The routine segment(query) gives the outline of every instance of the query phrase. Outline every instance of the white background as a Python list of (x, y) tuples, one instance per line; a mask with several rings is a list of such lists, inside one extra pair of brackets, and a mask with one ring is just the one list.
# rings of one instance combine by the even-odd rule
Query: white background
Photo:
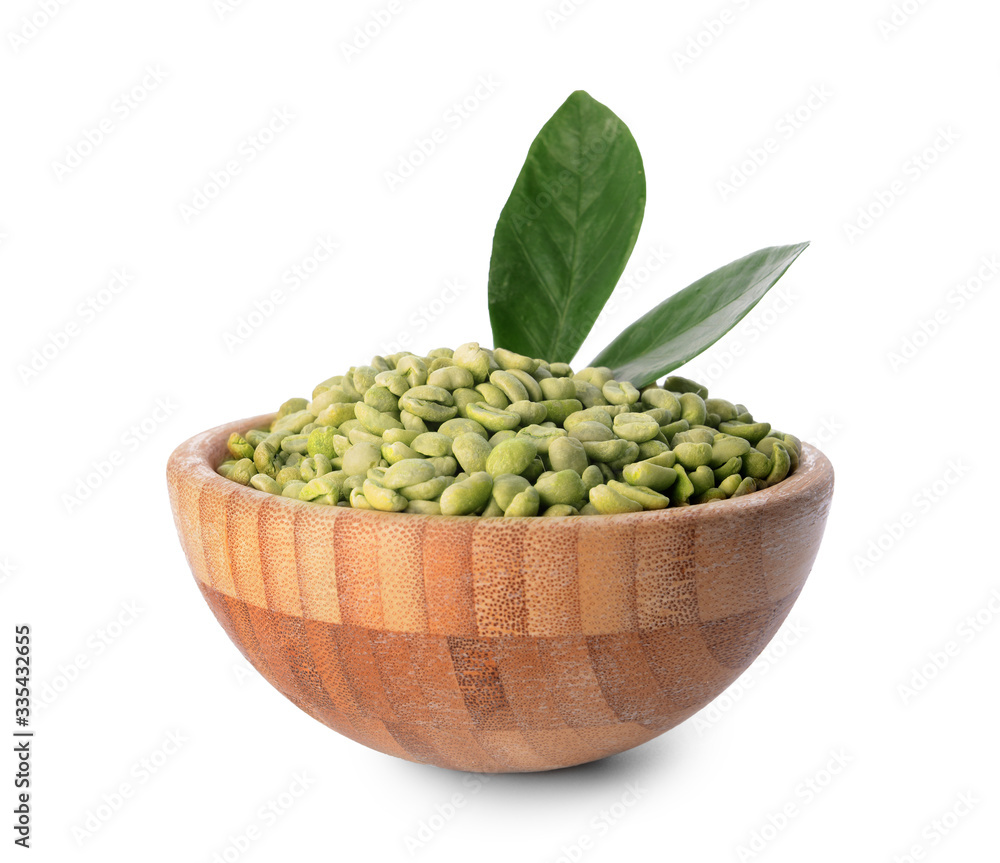
[[(988, 2), (861, 2), (593, 0), (559, 5), (401, 1), (388, 26), (348, 60), (342, 46), (386, 3), (65, 1), (48, 21), (42, 0), (7, 0), (1, 12), (0, 266), (6, 480), (2, 494), (0, 626), (7, 673), (12, 676), (14, 623), (30, 622), (34, 641), (34, 860), (211, 860), (255, 826), (261, 837), (225, 860), (411, 860), (406, 837), (431, 837), (412, 857), (425, 860), (934, 861), (994, 861), (999, 801), (996, 674), (1000, 637), (995, 488), (998, 138), (998, 6)], [(263, 411), (407, 337), (418, 350), (490, 338), (485, 291), (493, 227), (535, 132), (574, 88), (609, 104), (631, 127), (646, 160), (649, 205), (629, 273), (637, 286), (589, 338), (577, 361), (582, 366), (632, 319), (704, 273), (762, 246), (812, 240), (812, 246), (742, 325), (687, 369), (726, 396), (823, 448), (837, 468), (837, 491), (824, 545), (805, 591), (769, 650), (725, 696), (686, 724), (631, 752), (579, 769), (478, 781), (382, 756), (340, 737), (287, 702), (246, 665), (201, 600), (175, 537), (163, 475), (169, 451), (194, 432)], [(339, 248), (240, 344), (225, 341), (296, 265), (304, 268), (320, 237)], [(437, 127), (446, 139), (399, 185), (385, 179)], [(308, 787), (280, 817), (259, 814), (305, 771)], [(193, 217), (197, 194), (233, 159), (240, 171)], [(116, 451), (119, 463), (83, 501), (77, 487)], [(262, 150), (251, 143), (277, 111), (293, 116)], [(123, 269), (127, 285), (101, 306), (101, 291)], [(113, 813), (101, 806), (125, 782), (132, 795)], [(657, 252), (671, 256), (649, 279), (638, 268)], [(12, 780), (5, 766), (2, 810), (13, 804)], [(450, 106), (468, 98), (473, 109), (458, 123)], [(1, 725), (13, 729), (13, 701), (6, 695)]]

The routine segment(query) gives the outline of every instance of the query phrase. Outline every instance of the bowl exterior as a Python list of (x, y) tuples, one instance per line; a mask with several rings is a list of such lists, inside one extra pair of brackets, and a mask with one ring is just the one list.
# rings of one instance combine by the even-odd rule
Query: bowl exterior
[(740, 675), (767, 644), (798, 597), (818, 551), (833, 491), (833, 470), (824, 455), (806, 444), (799, 471), (773, 488), (718, 503), (626, 515), (558, 518), (486, 519), (371, 512), (292, 501), (233, 483), (214, 473), (230, 432), (264, 424), (271, 418), (258, 417), (219, 427), (189, 440), (174, 452), (168, 466), (169, 491), (177, 530), (196, 582), (221, 625), (249, 662), (296, 705), (334, 730), (373, 749), (409, 760), (475, 772), (517, 772), (553, 769), (595, 760), (647, 742), (702, 709)]

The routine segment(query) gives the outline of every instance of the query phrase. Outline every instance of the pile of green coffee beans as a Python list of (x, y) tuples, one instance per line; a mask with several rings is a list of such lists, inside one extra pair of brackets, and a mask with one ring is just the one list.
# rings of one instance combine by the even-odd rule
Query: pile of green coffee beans
[(640, 391), (628, 382), (614, 380), (609, 368), (589, 367), (574, 374), (569, 365), (530, 358), (502, 349), (488, 350), (473, 342), (453, 350), (440, 348), (423, 357), (405, 353), (382, 357), (320, 383), (310, 400), (294, 397), (283, 404), (269, 429), (253, 429), (228, 439), (229, 458), (217, 469), (222, 476), (265, 492), (314, 503), (383, 511), (488, 517), (598, 515), (707, 503), (744, 495), (781, 481), (798, 466), (800, 441), (755, 420), (743, 405), (708, 397), (707, 388), (678, 375)]

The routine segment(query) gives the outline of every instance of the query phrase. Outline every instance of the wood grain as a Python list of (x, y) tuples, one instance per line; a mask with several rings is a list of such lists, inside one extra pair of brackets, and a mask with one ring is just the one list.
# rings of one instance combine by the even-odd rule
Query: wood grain
[(708, 704), (742, 673), (775, 634), (802, 588), (820, 546), (833, 491), (833, 469), (823, 454), (806, 444), (798, 472), (772, 488), (720, 503), (622, 515), (560, 518), (486, 519), (372, 512), (293, 501), (232, 483), (215, 472), (231, 432), (267, 425), (267, 416), (233, 422), (193, 437), (172, 453), (167, 470), (171, 504), (180, 540), (200, 590), (229, 637), (259, 672), (303, 710), (345, 736), (385, 753), (419, 762), (478, 773), (540, 771), (583, 763), (637, 746), (676, 725)]

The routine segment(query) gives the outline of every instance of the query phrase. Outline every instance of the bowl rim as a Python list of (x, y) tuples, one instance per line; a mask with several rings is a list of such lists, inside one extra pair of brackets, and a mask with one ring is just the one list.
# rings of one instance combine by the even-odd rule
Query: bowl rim
[(666, 520), (719, 517), (727, 519), (741, 512), (753, 511), (831, 491), (834, 481), (832, 462), (816, 447), (804, 441), (798, 469), (779, 483), (740, 497), (687, 506), (670, 506), (664, 509), (596, 516), (579, 516), (482, 518), (477, 515), (456, 516), (368, 510), (337, 506), (324, 506), (268, 493), (230, 480), (217, 473), (215, 467), (225, 449), (229, 434), (268, 426), (277, 414), (270, 413), (224, 423), (194, 435), (179, 445), (171, 454), (167, 463), (168, 485), (196, 485), (250, 505), (268, 504), (274, 507), (287, 507), (290, 513), (307, 513), (318, 518), (350, 518), (363, 522), (403, 520), (411, 524), (429, 521), (436, 525), (509, 525), (514, 522), (531, 522), (556, 526), (568, 523), (579, 525), (582, 517), (587, 523), (634, 525)]

